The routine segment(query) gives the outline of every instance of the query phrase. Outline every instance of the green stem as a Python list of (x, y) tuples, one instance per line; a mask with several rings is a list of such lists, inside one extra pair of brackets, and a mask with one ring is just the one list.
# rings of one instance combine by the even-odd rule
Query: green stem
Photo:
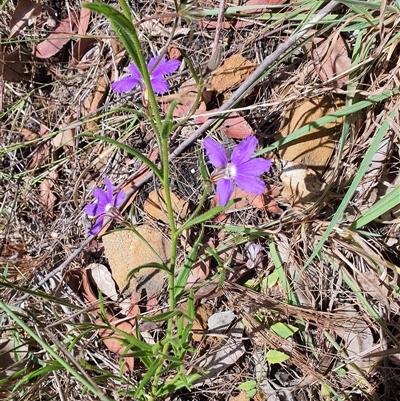
[(128, 3), (124, 0), (118, 0), (119, 3), (125, 17), (130, 21), (131, 21), (131, 16), (129, 7)]

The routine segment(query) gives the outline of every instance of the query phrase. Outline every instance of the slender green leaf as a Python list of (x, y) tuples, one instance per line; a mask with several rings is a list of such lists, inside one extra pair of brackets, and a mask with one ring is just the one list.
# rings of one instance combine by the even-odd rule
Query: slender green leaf
[(351, 224), (350, 229), (356, 230), (369, 223), (377, 218), (395, 207), (400, 204), (400, 186), (396, 186), (392, 191), (387, 194), (377, 202), (359, 218)]

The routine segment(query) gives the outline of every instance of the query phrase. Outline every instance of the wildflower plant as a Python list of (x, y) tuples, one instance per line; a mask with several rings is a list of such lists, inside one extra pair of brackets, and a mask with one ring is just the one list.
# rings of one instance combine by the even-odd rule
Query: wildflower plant
[[(164, 313), (166, 326), (164, 338), (152, 347), (140, 339), (140, 332), (126, 350), (141, 349), (138, 357), (146, 368), (147, 372), (140, 380), (136, 388), (128, 394), (139, 400), (154, 400), (184, 387), (189, 389), (193, 383), (201, 377), (201, 372), (186, 373), (184, 361), (191, 352), (190, 332), (194, 316), (194, 295), (185, 289), (193, 264), (198, 258), (197, 252), (202, 239), (202, 233), (190, 252), (184, 265), (177, 272), (177, 253), (182, 233), (192, 226), (201, 226), (222, 211), (229, 201), (235, 185), (252, 194), (261, 194), (265, 189), (265, 184), (259, 176), (270, 169), (272, 161), (261, 158), (252, 158), (259, 141), (253, 135), (238, 143), (229, 159), (225, 149), (211, 138), (206, 138), (204, 142), (206, 153), (211, 163), (216, 169), (211, 179), (216, 183), (216, 192), (219, 199), (219, 205), (201, 214), (204, 205), (212, 189), (206, 176), (204, 165), (200, 162), (200, 169), (205, 182), (203, 194), (197, 207), (182, 225), (178, 227), (171, 198), (170, 181), (169, 138), (173, 130), (172, 118), (177, 102), (172, 102), (166, 116), (162, 116), (155, 94), (165, 94), (170, 88), (165, 76), (176, 71), (180, 65), (179, 60), (169, 60), (163, 55), (152, 58), (146, 62), (127, 4), (121, 0), (122, 13), (107, 5), (95, 3), (85, 4), (85, 7), (103, 14), (109, 18), (114, 29), (124, 44), (132, 60), (128, 68), (130, 75), (112, 83), (113, 90), (118, 93), (128, 92), (140, 84), (143, 93), (145, 116), (152, 127), (158, 144), (160, 168), (137, 150), (106, 137), (100, 136), (94, 137), (117, 146), (136, 157), (148, 166), (159, 180), (165, 191), (165, 202), (169, 223), (171, 242), (171, 257), (168, 263), (156, 265), (168, 273), (169, 311)], [(124, 197), (123, 191), (114, 195), (114, 188), (110, 181), (106, 179), (106, 191), (98, 187), (94, 192), (97, 203), (86, 206), (85, 211), (88, 215), (97, 218), (89, 234), (96, 234), (100, 231), (105, 217), (119, 217), (115, 210), (123, 201)], [(184, 294), (188, 300), (188, 311), (184, 314), (177, 306)], [(131, 230), (136, 232), (135, 227), (131, 226)], [(161, 319), (157, 316), (152, 319)]]
[[(131, 75), (111, 84), (115, 92), (126, 92), (139, 85), (145, 94), (145, 116), (152, 127), (158, 144), (160, 168), (139, 151), (104, 136), (94, 136), (95, 139), (102, 140), (119, 147), (145, 163), (158, 179), (165, 190), (165, 202), (169, 223), (171, 242), (171, 256), (168, 263), (156, 265), (168, 273), (169, 311), (162, 315), (167, 323), (164, 338), (151, 347), (138, 335), (126, 349), (132, 349), (133, 356), (135, 356), (133, 349), (141, 350), (137, 356), (146, 368), (147, 373), (141, 378), (136, 387), (128, 394), (139, 400), (154, 400), (184, 387), (189, 389), (194, 382), (201, 377), (201, 373), (195, 372), (188, 374), (185, 369), (184, 360), (187, 354), (193, 351), (190, 346), (190, 332), (194, 316), (194, 298), (192, 292), (184, 292), (192, 266), (196, 258), (202, 235), (200, 235), (188, 256), (187, 261), (177, 273), (177, 253), (182, 233), (189, 228), (209, 220), (222, 211), (224, 207), (218, 206), (202, 214), (200, 212), (208, 197), (209, 186), (206, 185), (203, 195), (196, 209), (179, 228), (175, 219), (170, 187), (169, 138), (173, 130), (172, 115), (177, 102), (173, 101), (165, 117), (161, 113), (155, 95), (165, 93), (170, 88), (164, 76), (174, 72), (179, 68), (180, 60), (169, 60), (164, 56), (153, 57), (146, 63), (135, 27), (132, 23), (128, 4), (121, 0), (122, 13), (107, 5), (96, 3), (85, 4), (84, 7), (103, 14), (110, 19), (113, 28), (125, 46), (132, 60), (128, 68)], [(125, 195), (121, 192), (114, 194), (113, 184), (106, 178), (106, 191), (98, 188), (93, 192), (97, 202), (85, 207), (85, 213), (97, 219), (89, 234), (97, 234), (103, 225), (104, 218), (118, 216), (114, 211), (123, 201)], [(185, 314), (176, 306), (184, 294), (188, 300), (188, 310)], [(176, 372), (172, 375), (165, 375), (169, 372)], [(160, 315), (150, 319), (160, 319)], [(135, 227), (131, 226), (131, 230), (136, 232)]]

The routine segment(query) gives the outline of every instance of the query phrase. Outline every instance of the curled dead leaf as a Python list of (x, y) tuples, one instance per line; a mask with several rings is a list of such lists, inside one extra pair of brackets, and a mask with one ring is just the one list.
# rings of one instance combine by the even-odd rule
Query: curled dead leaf
[(235, 54), (229, 58), (214, 72), (210, 82), (210, 89), (215, 91), (218, 93), (222, 93), (233, 88), (241, 83), (255, 70), (256, 66), (250, 61), (245, 58), (239, 54)]
[[(118, 355), (122, 355), (126, 352), (126, 348), (121, 344), (121, 340), (123, 339), (122, 335), (118, 333), (111, 329), (100, 329), (98, 333), (103, 340), (103, 342), (110, 351)], [(131, 323), (126, 321), (115, 324), (115, 328), (131, 335), (134, 335), (134, 328)], [(125, 364), (124, 367), (124, 371), (133, 372), (134, 364), (134, 357), (124, 357)], [(107, 314), (107, 319), (111, 324), (114, 318), (109, 314)], [(103, 322), (99, 319), (95, 323), (102, 327)]]
[[(351, 66), (351, 59), (348, 54), (348, 50), (344, 40), (339, 34), (333, 38), (328, 38), (316, 37), (312, 39), (312, 51), (311, 53), (313, 58), (315, 69), (321, 80), (325, 82), (349, 70)], [(347, 74), (336, 80), (336, 85), (341, 87), (349, 81), (349, 75)]]
[[(281, 147), (279, 153), (282, 160), (298, 163), (312, 168), (316, 171), (322, 174), (325, 169), (335, 147), (338, 136), (344, 119), (342, 118), (316, 129)], [(287, 110), (284, 117), (283, 126), (275, 136), (275, 141), (284, 138), (296, 130), (307, 124), (312, 123), (318, 119), (344, 107), (345, 103), (340, 97), (334, 97), (332, 102), (332, 96), (324, 96), (311, 99), (307, 99), (295, 104)]]
[(45, 39), (41, 42), (36, 45), (33, 51), (33, 55), (36, 57), (45, 59), (51, 57), (60, 51), (64, 45), (70, 41), (72, 36), (77, 32), (77, 28), (74, 22), (69, 18), (61, 20), (52, 33)]
[(28, 25), (30, 21), (33, 23), (33, 19), (41, 14), (42, 10), (42, 4), (28, 0), (19, 0), (11, 18), (9, 26), (10, 30), (10, 38), (18, 34)]
[(73, 44), (71, 65), (83, 70), (91, 67), (98, 64), (102, 49), (102, 42), (100, 42), (96, 39), (92, 38), (80, 38)]

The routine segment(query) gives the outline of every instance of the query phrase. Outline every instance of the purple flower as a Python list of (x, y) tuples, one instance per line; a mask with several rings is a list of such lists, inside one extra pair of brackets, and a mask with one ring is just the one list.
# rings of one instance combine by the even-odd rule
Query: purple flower
[[(162, 58), (154, 69), (152, 69), (159, 57), (152, 57), (147, 65), (150, 75), (151, 85), (154, 92), (161, 95), (167, 92), (169, 88), (169, 85), (163, 75), (174, 73), (179, 68), (180, 64), (180, 60), (172, 60), (166, 61), (165, 55)], [(131, 76), (122, 78), (121, 80), (113, 83), (112, 88), (114, 91), (120, 93), (129, 91), (139, 84), (144, 86), (143, 78), (139, 70), (135, 64), (130, 64), (128, 68), (130, 72)]]
[(258, 177), (265, 172), (268, 172), (272, 164), (270, 160), (259, 158), (252, 159), (251, 156), (257, 147), (258, 141), (255, 136), (248, 136), (235, 147), (232, 154), (230, 163), (226, 152), (222, 145), (209, 137), (204, 140), (204, 145), (206, 153), (212, 165), (218, 169), (213, 175), (214, 180), (217, 180), (217, 185), (216, 192), (221, 206), (225, 206), (228, 202), (234, 190), (234, 183), (246, 192), (257, 195), (262, 194), (266, 188), (265, 183)]
[(89, 235), (94, 235), (98, 233), (101, 229), (103, 225), (103, 221), (105, 216), (113, 217), (112, 210), (113, 208), (117, 208), (120, 204), (121, 205), (125, 198), (125, 194), (123, 190), (119, 191), (115, 196), (113, 195), (114, 187), (110, 180), (106, 177), (105, 182), (107, 189), (106, 191), (100, 188), (96, 188), (93, 193), (94, 197), (97, 199), (97, 203), (91, 204), (84, 207), (85, 212), (89, 217), (96, 218), (96, 221), (93, 226), (89, 232)]

